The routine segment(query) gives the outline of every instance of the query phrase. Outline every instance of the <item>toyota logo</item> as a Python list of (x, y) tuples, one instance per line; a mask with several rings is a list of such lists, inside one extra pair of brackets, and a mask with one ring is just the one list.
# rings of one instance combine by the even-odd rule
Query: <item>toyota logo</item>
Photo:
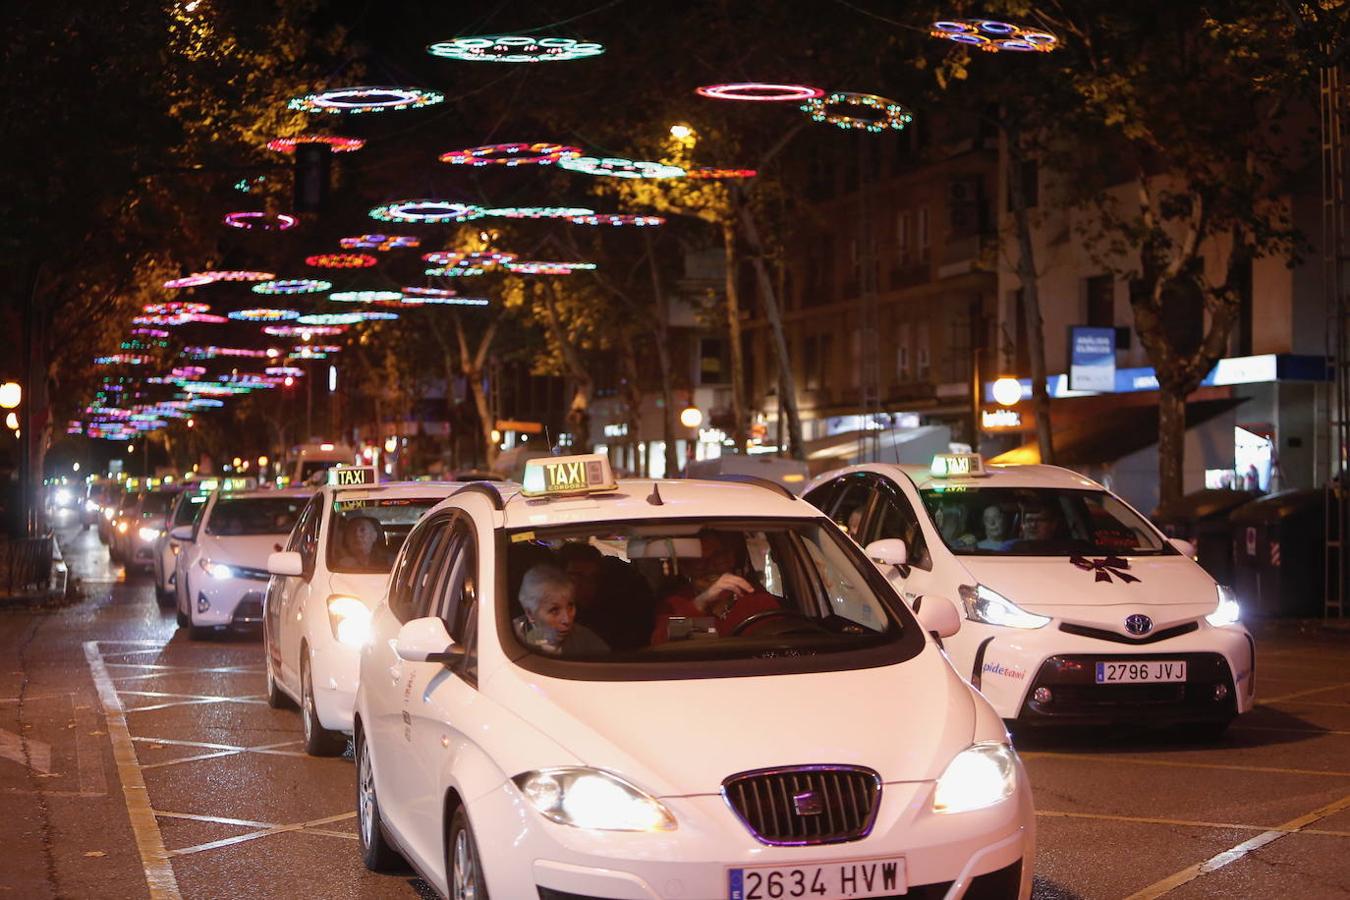
[(1148, 634), (1153, 628), (1153, 621), (1149, 616), (1142, 614), (1133, 614), (1126, 617), (1124, 621), (1125, 628), (1131, 635), (1140, 636)]

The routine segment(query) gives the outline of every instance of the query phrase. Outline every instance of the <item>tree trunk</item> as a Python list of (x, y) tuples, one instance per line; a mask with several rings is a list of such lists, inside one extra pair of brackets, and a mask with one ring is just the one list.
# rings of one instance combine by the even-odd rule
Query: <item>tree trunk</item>
[(556, 290), (551, 283), (538, 287), (539, 295), (543, 300), (548, 328), (559, 348), (566, 370), (574, 382), (572, 399), (568, 407), (567, 422), (573, 437), (573, 445), (578, 453), (591, 453), (590, 422), (590, 405), (594, 389), (594, 380), (577, 350), (571, 343), (563, 329), (561, 319), (556, 306)]
[(652, 245), (650, 229), (642, 229), (648, 260), (656, 309), (653, 319), (653, 335), (661, 384), (663, 441), (666, 447), (666, 477), (677, 475), (684, 469), (683, 461), (676, 452), (677, 440), (675, 425), (674, 393), (669, 340), (670, 313), (668, 299), (662, 285)]
[(736, 219), (738, 215), (733, 208), (732, 217), (722, 222), (726, 281), (726, 306), (728, 330), (733, 425), (732, 438), (739, 452), (746, 453), (748, 439), (746, 405), (744, 391), (744, 367), (738, 287), (738, 277), (739, 262), (736, 243)]
[(1164, 386), (1159, 393), (1159, 423), (1158, 442), (1160, 489), (1159, 504), (1179, 500), (1184, 494), (1184, 449), (1186, 425), (1186, 392)]
[(459, 349), (461, 372), (468, 383), (475, 402), (475, 407), (479, 421), (486, 466), (490, 469), (498, 456), (499, 444), (492, 437), (496, 422), (495, 413), (483, 382), (483, 373), (486, 366), (488, 354), (497, 329), (501, 321), (500, 316), (490, 323), (481, 338), (476, 352), (471, 354), (462, 318), (459, 313), (452, 313)]
[(1009, 190), (1018, 245), (1017, 272), (1021, 285), (1031, 370), (1033, 402), (1040, 459), (1043, 464), (1054, 464), (1054, 458), (1050, 414), (1050, 400), (1047, 388), (1043, 325), (1039, 305), (1038, 284), (1023, 173), (1024, 156), (1020, 142), (1020, 126), (1014, 122), (1002, 125), (1007, 149)]
[(761, 300), (764, 306), (770, 329), (779, 371), (779, 417), (786, 417), (791, 457), (799, 461), (806, 460), (798, 411), (796, 387), (782, 321), (780, 308), (764, 257), (764, 251), (752, 210), (745, 204), (736, 204), (740, 221), (751, 254)]
[[(617, 347), (623, 382), (621, 393), (626, 425), (626, 438), (620, 443), (626, 448), (633, 447), (642, 440), (641, 429), (641, 414), (642, 392), (639, 380), (639, 370), (635, 336), (629, 335), (621, 337)], [(651, 455), (647, 460), (647, 471), (639, 474), (651, 475)], [(636, 460), (633, 467), (636, 472)]]

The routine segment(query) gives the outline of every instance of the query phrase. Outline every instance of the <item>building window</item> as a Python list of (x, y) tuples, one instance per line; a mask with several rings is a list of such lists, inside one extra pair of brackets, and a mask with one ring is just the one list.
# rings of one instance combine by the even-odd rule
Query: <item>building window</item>
[(896, 372), (897, 380), (901, 383), (909, 382), (911, 376), (911, 356), (910, 352), (911, 328), (910, 323), (902, 323), (897, 327), (896, 350)]
[(803, 382), (804, 389), (810, 391), (824, 390), (827, 386), (827, 375), (830, 358), (832, 354), (833, 334), (811, 334), (804, 339), (803, 348), (804, 377)]
[(1112, 275), (1107, 274), (1085, 278), (1086, 312), (1086, 325), (1096, 327), (1115, 327), (1114, 295), (1115, 281)]
[(917, 380), (922, 381), (928, 380), (930, 373), (929, 329), (927, 324), (920, 324), (917, 329), (916, 365), (917, 373)]
[(917, 210), (916, 229), (916, 238), (919, 260), (928, 261), (930, 248), (928, 207), (924, 206)]
[(725, 341), (718, 338), (701, 338), (699, 342), (699, 385), (726, 384), (729, 380), (728, 348)]
[(908, 264), (911, 251), (911, 218), (909, 210), (898, 212), (896, 219), (896, 247), (897, 257), (902, 267)]

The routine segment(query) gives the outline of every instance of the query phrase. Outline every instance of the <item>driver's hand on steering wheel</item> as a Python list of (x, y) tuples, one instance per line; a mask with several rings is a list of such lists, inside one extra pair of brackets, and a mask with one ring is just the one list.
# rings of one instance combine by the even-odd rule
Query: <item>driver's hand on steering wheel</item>
[(709, 607), (725, 593), (730, 592), (738, 596), (752, 593), (755, 589), (753, 585), (745, 579), (732, 573), (726, 573), (717, 578), (708, 588), (694, 598), (694, 604), (701, 613), (707, 613)]

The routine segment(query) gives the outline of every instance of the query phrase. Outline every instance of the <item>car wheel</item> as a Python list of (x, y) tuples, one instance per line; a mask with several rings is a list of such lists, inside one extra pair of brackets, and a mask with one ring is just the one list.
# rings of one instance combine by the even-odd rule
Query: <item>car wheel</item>
[(304, 749), (309, 755), (325, 757), (342, 755), (346, 747), (346, 736), (342, 733), (324, 728), (317, 715), (309, 665), (307, 660), (302, 658), (301, 667), (301, 714), (304, 738)]
[(176, 620), (178, 627), (183, 628), (189, 626), (190, 622), (188, 616), (183, 612), (181, 608), (176, 608)]
[(386, 839), (382, 827), (380, 810), (373, 777), (373, 767), (363, 734), (358, 732), (356, 737), (357, 795), (358, 841), (363, 863), (370, 871), (385, 872), (403, 868), (404, 860)]
[(487, 900), (488, 896), (475, 840), (464, 808), (461, 804), (452, 817), (448, 837), (448, 874), (449, 896), (452, 900)]

